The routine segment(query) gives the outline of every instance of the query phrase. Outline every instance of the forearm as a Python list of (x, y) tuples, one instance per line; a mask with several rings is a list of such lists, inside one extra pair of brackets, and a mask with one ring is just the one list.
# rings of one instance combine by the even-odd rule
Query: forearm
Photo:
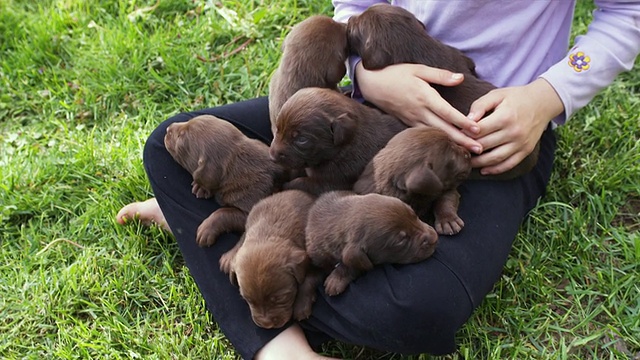
[(596, 1), (598, 8), (594, 13), (594, 18), (588, 29), (587, 33), (576, 38), (574, 46), (563, 59), (541, 75), (555, 90), (562, 102), (564, 109), (564, 121), (581, 108), (585, 106), (599, 92), (612, 83), (615, 78), (622, 72), (632, 69), (636, 58), (640, 50), (640, 1)]

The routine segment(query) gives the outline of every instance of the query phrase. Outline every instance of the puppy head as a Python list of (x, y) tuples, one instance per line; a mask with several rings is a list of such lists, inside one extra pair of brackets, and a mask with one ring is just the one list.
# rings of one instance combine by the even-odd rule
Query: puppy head
[(370, 269), (373, 265), (383, 263), (395, 263), (404, 264), (417, 262), (425, 259), (432, 255), (437, 245), (438, 235), (432, 227), (421, 221), (411, 207), (397, 198), (376, 194), (359, 195), (357, 207), (360, 214), (357, 219), (353, 219), (351, 236), (346, 250), (343, 254), (343, 261), (346, 265), (365, 270)]
[[(299, 57), (306, 57), (301, 60), (308, 63), (323, 65), (316, 67), (325, 73), (321, 75), (324, 79), (325, 84), (331, 84), (335, 85), (341, 81), (346, 72), (345, 62), (348, 56), (348, 48), (346, 34), (346, 24), (341, 23), (334, 21), (331, 17), (324, 15), (314, 15), (296, 24), (285, 38), (282, 48), (283, 52), (289, 52), (294, 53)], [(310, 38), (314, 41), (310, 45)]]
[(445, 191), (456, 187), (469, 176), (471, 170), (470, 153), (464, 148), (456, 143), (443, 131), (436, 128), (426, 127), (415, 127), (404, 131), (396, 138), (390, 141), (385, 151), (390, 152), (396, 151), (395, 157), (405, 159), (406, 166), (396, 179), (396, 187), (410, 194), (419, 194), (436, 198)]
[(272, 160), (288, 168), (297, 169), (316, 166), (332, 159), (351, 141), (355, 133), (358, 121), (358, 117), (353, 108), (353, 100), (333, 90), (321, 88), (305, 88), (298, 91), (285, 102), (276, 120), (276, 132), (270, 147), (270, 155)]
[[(400, 7), (387, 4), (377, 4), (368, 8), (360, 14), (349, 19), (347, 25), (347, 40), (350, 51), (361, 56), (365, 69), (379, 69), (395, 63), (403, 62), (395, 58), (397, 52), (404, 54), (409, 54), (413, 52), (412, 48), (417, 43), (409, 39), (400, 43), (395, 37), (398, 32), (404, 36), (423, 35), (425, 31), (424, 25), (410, 12)], [(389, 48), (389, 44), (394, 44), (394, 52), (384, 50)], [(403, 50), (402, 46), (409, 47)]]
[(435, 198), (441, 195), (445, 191), (455, 188), (471, 174), (471, 155), (468, 150), (457, 144), (443, 131), (437, 128), (421, 126), (407, 129), (394, 136), (376, 156), (369, 166), (374, 167), (381, 173), (385, 173), (388, 178), (374, 179), (373, 171), (364, 172), (359, 181), (368, 184), (377, 181), (388, 181), (395, 188), (408, 195), (420, 195)]
[(242, 296), (248, 303), (253, 321), (258, 326), (265, 328), (276, 328), (284, 326), (292, 317), (293, 307), (299, 285), (304, 279), (309, 261), (305, 251), (301, 249), (282, 246), (277, 245), (283, 240), (274, 240), (275, 244), (267, 244), (263, 243), (248, 247), (246, 242), (237, 252), (233, 265), (233, 271)]
[(165, 146), (173, 158), (183, 167), (192, 174), (201, 172), (207, 168), (211, 169), (214, 167), (205, 167), (207, 163), (219, 164), (229, 157), (235, 144), (237, 145), (243, 136), (241, 132), (228, 122), (211, 115), (200, 115), (186, 122), (172, 124), (168, 126), (164, 139)]

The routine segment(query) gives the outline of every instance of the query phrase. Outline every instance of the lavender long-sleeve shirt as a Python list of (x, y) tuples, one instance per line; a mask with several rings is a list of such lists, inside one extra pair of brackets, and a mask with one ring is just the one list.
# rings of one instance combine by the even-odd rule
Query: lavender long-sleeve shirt
[[(610, 84), (619, 73), (632, 69), (640, 48), (640, 1), (621, 0), (617, 1), (595, 0), (597, 8), (592, 22), (584, 35), (576, 37), (573, 47), (568, 52), (575, 0), (468, 0), (464, 1), (436, 0), (391, 0), (391, 4), (405, 8), (411, 12), (424, 23), (430, 35), (451, 46), (458, 48), (475, 61), (477, 72), (481, 78), (501, 87), (527, 84), (539, 77), (544, 78), (553, 86), (564, 105), (565, 113), (554, 121), (562, 123), (578, 110), (583, 107), (601, 90)], [(351, 16), (360, 13), (373, 4), (386, 1), (366, 0), (333, 0), (335, 20), (345, 22)], [(356, 59), (349, 65), (352, 77)]]

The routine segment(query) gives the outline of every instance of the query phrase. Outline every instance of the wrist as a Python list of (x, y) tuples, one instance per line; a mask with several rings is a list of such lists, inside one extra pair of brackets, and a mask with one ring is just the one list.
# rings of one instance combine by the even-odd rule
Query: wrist
[(535, 100), (538, 105), (539, 103), (539, 109), (541, 116), (545, 119), (545, 123), (547, 123), (565, 111), (563, 102), (553, 86), (543, 78), (538, 78), (529, 84), (530, 92), (529, 92)]

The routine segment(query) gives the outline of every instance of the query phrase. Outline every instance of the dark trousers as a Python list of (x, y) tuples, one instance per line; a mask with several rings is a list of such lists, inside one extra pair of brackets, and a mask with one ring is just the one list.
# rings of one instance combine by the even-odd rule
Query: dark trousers
[[(457, 236), (441, 236), (434, 256), (417, 264), (379, 266), (353, 282), (343, 294), (330, 298), (320, 287), (311, 318), (300, 323), (310, 343), (315, 347), (329, 338), (386, 351), (408, 354), (424, 353), (443, 354), (455, 351), (454, 336), (498, 280), (522, 220), (544, 192), (552, 167), (556, 139), (550, 129), (543, 134), (539, 164), (531, 173), (512, 181), (468, 181), (459, 188), (461, 199), (459, 214), (466, 226)], [(186, 121), (197, 115), (210, 114), (228, 120), (250, 137), (270, 143), (272, 139), (266, 97), (200, 111), (179, 114), (162, 123), (150, 136), (145, 146), (144, 163), (154, 193), (179, 246), (186, 263), (219, 327), (243, 358), (252, 359), (257, 351), (283, 329), (261, 329), (252, 322), (248, 306), (240, 296), (238, 290), (219, 269), (218, 261), (221, 255), (232, 247), (238, 239), (237, 234), (225, 234), (211, 248), (201, 248), (196, 245), (195, 236), (197, 225), (219, 206), (212, 200), (197, 199), (191, 192), (191, 175), (174, 161), (164, 147), (163, 138), (169, 123)]]

